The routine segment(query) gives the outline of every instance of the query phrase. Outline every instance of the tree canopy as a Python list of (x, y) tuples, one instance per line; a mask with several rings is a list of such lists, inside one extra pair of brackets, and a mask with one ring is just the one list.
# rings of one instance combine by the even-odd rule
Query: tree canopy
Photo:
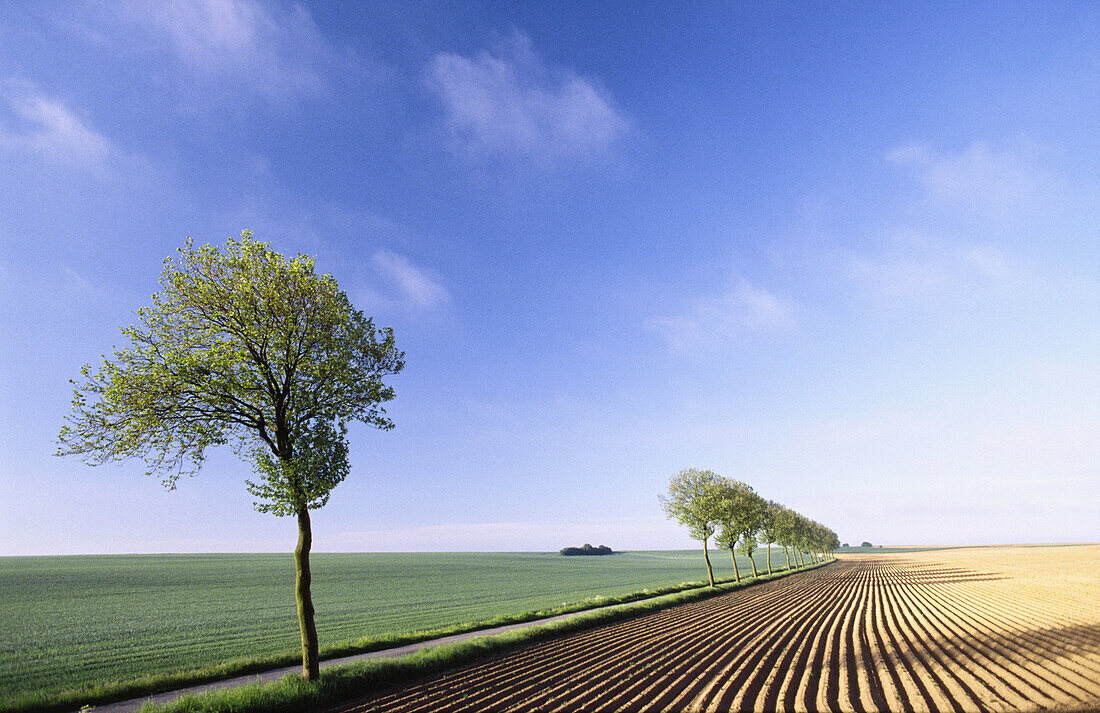
[(205, 245), (196, 249), (189, 239), (176, 260), (167, 259), (152, 306), (137, 310), (138, 322), (121, 330), (131, 343), (103, 361), (97, 372), (89, 364), (82, 369), (83, 381), (76, 385), (72, 412), (60, 435), (60, 454), (80, 456), (92, 465), (139, 456), (172, 489), (180, 476), (197, 473), (210, 446), (230, 444), (254, 461), (261, 481), (249, 488), (261, 500), (258, 509), (290, 515), (300, 507), (319, 507), (346, 473), (346, 423), (358, 420), (386, 430), (393, 427), (381, 405), (395, 396), (381, 378), (403, 369), (403, 353), (396, 350), (392, 329), (375, 330), (372, 320), (353, 308), (331, 275), (316, 275), (313, 258), (300, 255), (290, 261), (244, 231), (240, 239), (229, 239), (224, 249)]
[(560, 554), (566, 556), (594, 556), (615, 554), (613, 550), (605, 545), (600, 545), (594, 548), (590, 543), (586, 543), (581, 547), (565, 547), (560, 550)]

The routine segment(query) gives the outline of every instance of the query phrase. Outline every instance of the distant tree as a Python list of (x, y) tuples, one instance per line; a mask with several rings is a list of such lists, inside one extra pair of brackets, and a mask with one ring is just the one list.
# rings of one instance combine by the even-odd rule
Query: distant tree
[(671, 478), (667, 496), (659, 494), (659, 499), (668, 517), (687, 527), (692, 538), (702, 541), (704, 557), (710, 586), (715, 587), (715, 581), (707, 547), (707, 540), (716, 532), (717, 502), (721, 494), (722, 480), (718, 475), (708, 470), (686, 469)]
[(849, 548), (849, 544), (848, 543), (844, 543), (839, 546), (842, 548)]
[(866, 548), (870, 548), (874, 546), (869, 542), (865, 541), (863, 541), (860, 546)]
[[(791, 553), (789, 548), (793, 549), (797, 538), (798, 521), (800, 517), (796, 512), (784, 507), (775, 517), (774, 529), (777, 543), (783, 546), (786, 559), (787, 570), (791, 570)], [(796, 555), (796, 566), (797, 564), (797, 553)]]
[(587, 543), (581, 547), (567, 547), (560, 550), (560, 555), (571, 556), (596, 556), (613, 554), (613, 550), (609, 547), (602, 545), (594, 547)]
[(781, 514), (785, 507), (776, 502), (768, 500), (765, 505), (760, 529), (761, 541), (767, 544), (767, 562), (769, 575), (772, 574), (772, 566), (770, 552), (772, 543), (778, 542), (778, 533), (781, 526)]
[(809, 536), (810, 525), (809, 520), (800, 514), (796, 513), (794, 521), (792, 550), (793, 550), (799, 567), (805, 567), (806, 565), (804, 554)]
[(390, 328), (376, 330), (371, 319), (354, 309), (332, 275), (317, 275), (312, 258), (300, 255), (289, 261), (244, 231), (240, 240), (230, 238), (223, 250), (207, 245), (196, 249), (189, 238), (176, 263), (167, 259), (151, 307), (138, 310), (138, 323), (121, 331), (131, 342), (93, 372), (90, 364), (82, 369), (83, 380), (75, 389), (72, 412), (60, 433), (59, 455), (75, 455), (94, 465), (138, 456), (172, 490), (181, 475), (198, 473), (209, 447), (227, 444), (253, 463), (258, 480), (246, 482), (258, 511), (296, 517), (298, 525), (295, 586), (305, 679), (314, 680), (320, 676), (309, 559), (312, 541), (309, 511), (325, 505), (331, 492), (349, 473), (346, 423), (359, 420), (386, 431), (394, 426), (380, 406), (395, 396), (382, 377), (399, 372), (405, 365)]
[(757, 570), (752, 555), (756, 545), (756, 537), (761, 527), (766, 503), (750, 486), (735, 480), (724, 479), (717, 511), (720, 531), (715, 540), (716, 545), (729, 549), (734, 566), (736, 580), (741, 581), (736, 560), (737, 550), (749, 556), (753, 569), (753, 577), (757, 576)]

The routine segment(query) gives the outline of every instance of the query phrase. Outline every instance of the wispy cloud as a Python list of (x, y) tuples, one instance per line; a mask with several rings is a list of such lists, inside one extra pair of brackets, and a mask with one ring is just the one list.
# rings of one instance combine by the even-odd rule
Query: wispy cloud
[(974, 243), (952, 244), (911, 229), (894, 231), (884, 240), (876, 253), (850, 257), (847, 268), (851, 277), (886, 297), (921, 301), (949, 299), (959, 295), (975, 296), (982, 288), (1003, 289), (1018, 287), (1029, 278), (1028, 270), (1003, 246), (993, 243)]
[(9, 81), (0, 84), (0, 107), (7, 116), (0, 114), (0, 150), (35, 154), (52, 161), (77, 166), (95, 171), (103, 170), (114, 149), (111, 142), (89, 125), (61, 99), (44, 94), (32, 84), (25, 82)]
[(697, 298), (682, 314), (652, 318), (647, 325), (662, 335), (671, 349), (677, 352), (686, 352), (735, 339), (750, 331), (783, 329), (793, 325), (795, 309), (793, 302), (742, 280), (738, 286), (721, 296)]
[(1035, 159), (1036, 148), (1023, 145), (1011, 148), (994, 149), (986, 141), (976, 141), (959, 153), (941, 153), (925, 144), (916, 143), (897, 147), (888, 152), (886, 158), (890, 163), (910, 168), (929, 196), (934, 199), (959, 202), (1001, 213), (1006, 213), (1039, 197), (1052, 183), (1052, 177), (1038, 165)]
[(255, 0), (178, 0), (171, 2), (146, 2), (139, 0), (121, 0), (117, 10), (124, 21), (166, 42), (173, 53), (195, 76), (208, 81), (228, 82), (251, 89), (270, 98), (282, 99), (314, 95), (324, 92), (329, 86), (322, 68), (332, 59), (333, 51), (313, 20), (309, 11), (298, 3), (262, 2)]
[(427, 71), (427, 85), (444, 105), (447, 124), (455, 139), (473, 153), (517, 157), (540, 162), (551, 162), (565, 158), (581, 158), (607, 152), (628, 129), (629, 121), (615, 107), (610, 95), (593, 79), (576, 75), (571, 69), (546, 66), (535, 53), (528, 37), (517, 33), (500, 53), (481, 51), (472, 58), (450, 53), (437, 54)]
[(447, 303), (451, 297), (445, 287), (425, 270), (416, 266), (403, 256), (387, 251), (379, 251), (374, 254), (373, 259), (374, 267), (399, 295), (401, 301), (420, 309), (430, 309)]

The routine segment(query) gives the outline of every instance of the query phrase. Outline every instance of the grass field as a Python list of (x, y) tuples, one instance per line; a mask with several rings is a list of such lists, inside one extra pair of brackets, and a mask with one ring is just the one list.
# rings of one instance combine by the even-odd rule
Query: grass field
[[(290, 554), (233, 554), (229, 555), (149, 555), (0, 558), (0, 632), (0, 700), (27, 692), (51, 693), (106, 682), (216, 665), (228, 661), (296, 651), (299, 645), (293, 593), (294, 565)], [(315, 554), (313, 558), (314, 592), (322, 648), (364, 638), (406, 633), (555, 607), (563, 604), (698, 581), (706, 577), (700, 552), (692, 550), (626, 553), (601, 557), (571, 557), (534, 553), (407, 553)], [(717, 577), (733, 577), (728, 553), (711, 551)], [(775, 549), (772, 563), (780, 568), (786, 563), (781, 550)], [(755, 560), (764, 567), (764, 551)], [(743, 560), (742, 576), (750, 565)]]

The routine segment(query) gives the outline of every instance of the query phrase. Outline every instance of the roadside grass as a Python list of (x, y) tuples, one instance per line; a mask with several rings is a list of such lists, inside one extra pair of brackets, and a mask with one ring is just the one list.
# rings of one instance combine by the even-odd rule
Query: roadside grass
[(603, 608), (566, 620), (427, 649), (402, 658), (365, 660), (323, 670), (319, 682), (307, 683), (294, 673), (274, 682), (251, 684), (231, 689), (186, 695), (166, 705), (145, 704), (140, 713), (287, 713), (318, 708), (339, 703), (541, 641), (639, 616), (671, 607), (717, 596), (792, 574), (808, 571), (829, 563), (821, 562), (799, 569), (785, 570), (756, 577), (743, 577), (741, 582), (723, 581), (713, 589), (701, 583), (693, 588), (607, 608)]
[[(0, 710), (16, 713), (58, 713), (135, 698), (293, 665), (300, 663), (300, 651), (295, 650), (278, 654), (238, 659), (208, 667), (105, 683), (59, 692), (33, 692), (0, 699)], [(393, 648), (434, 639), (589, 610), (600, 610), (619, 605), (663, 600), (670, 596), (689, 595), (685, 602), (711, 595), (716, 591), (699, 592), (707, 588), (701, 580), (676, 585), (636, 591), (616, 596), (594, 596), (571, 604), (413, 632), (370, 637), (322, 648), (321, 656), (323, 660)], [(719, 580), (720, 593), (739, 587), (731, 579)], [(777, 570), (773, 577), (764, 574), (757, 580), (742, 576), (743, 582), (762, 581), (785, 574), (787, 570)], [(292, 675), (287, 685), (295, 691), (300, 679)], [(428, 657), (428, 666), (440, 665), (434, 657)], [(364, 673), (363, 680), (373, 680), (376, 674)], [(677, 600), (658, 608), (682, 602)], [(400, 672), (405, 663), (393, 670)], [(410, 671), (420, 670), (417, 663)], [(337, 690), (346, 690), (340, 683)], [(578, 618), (587, 621), (589, 615)], [(518, 641), (528, 640), (521, 636)], [(382, 670), (389, 671), (383, 664)]]

